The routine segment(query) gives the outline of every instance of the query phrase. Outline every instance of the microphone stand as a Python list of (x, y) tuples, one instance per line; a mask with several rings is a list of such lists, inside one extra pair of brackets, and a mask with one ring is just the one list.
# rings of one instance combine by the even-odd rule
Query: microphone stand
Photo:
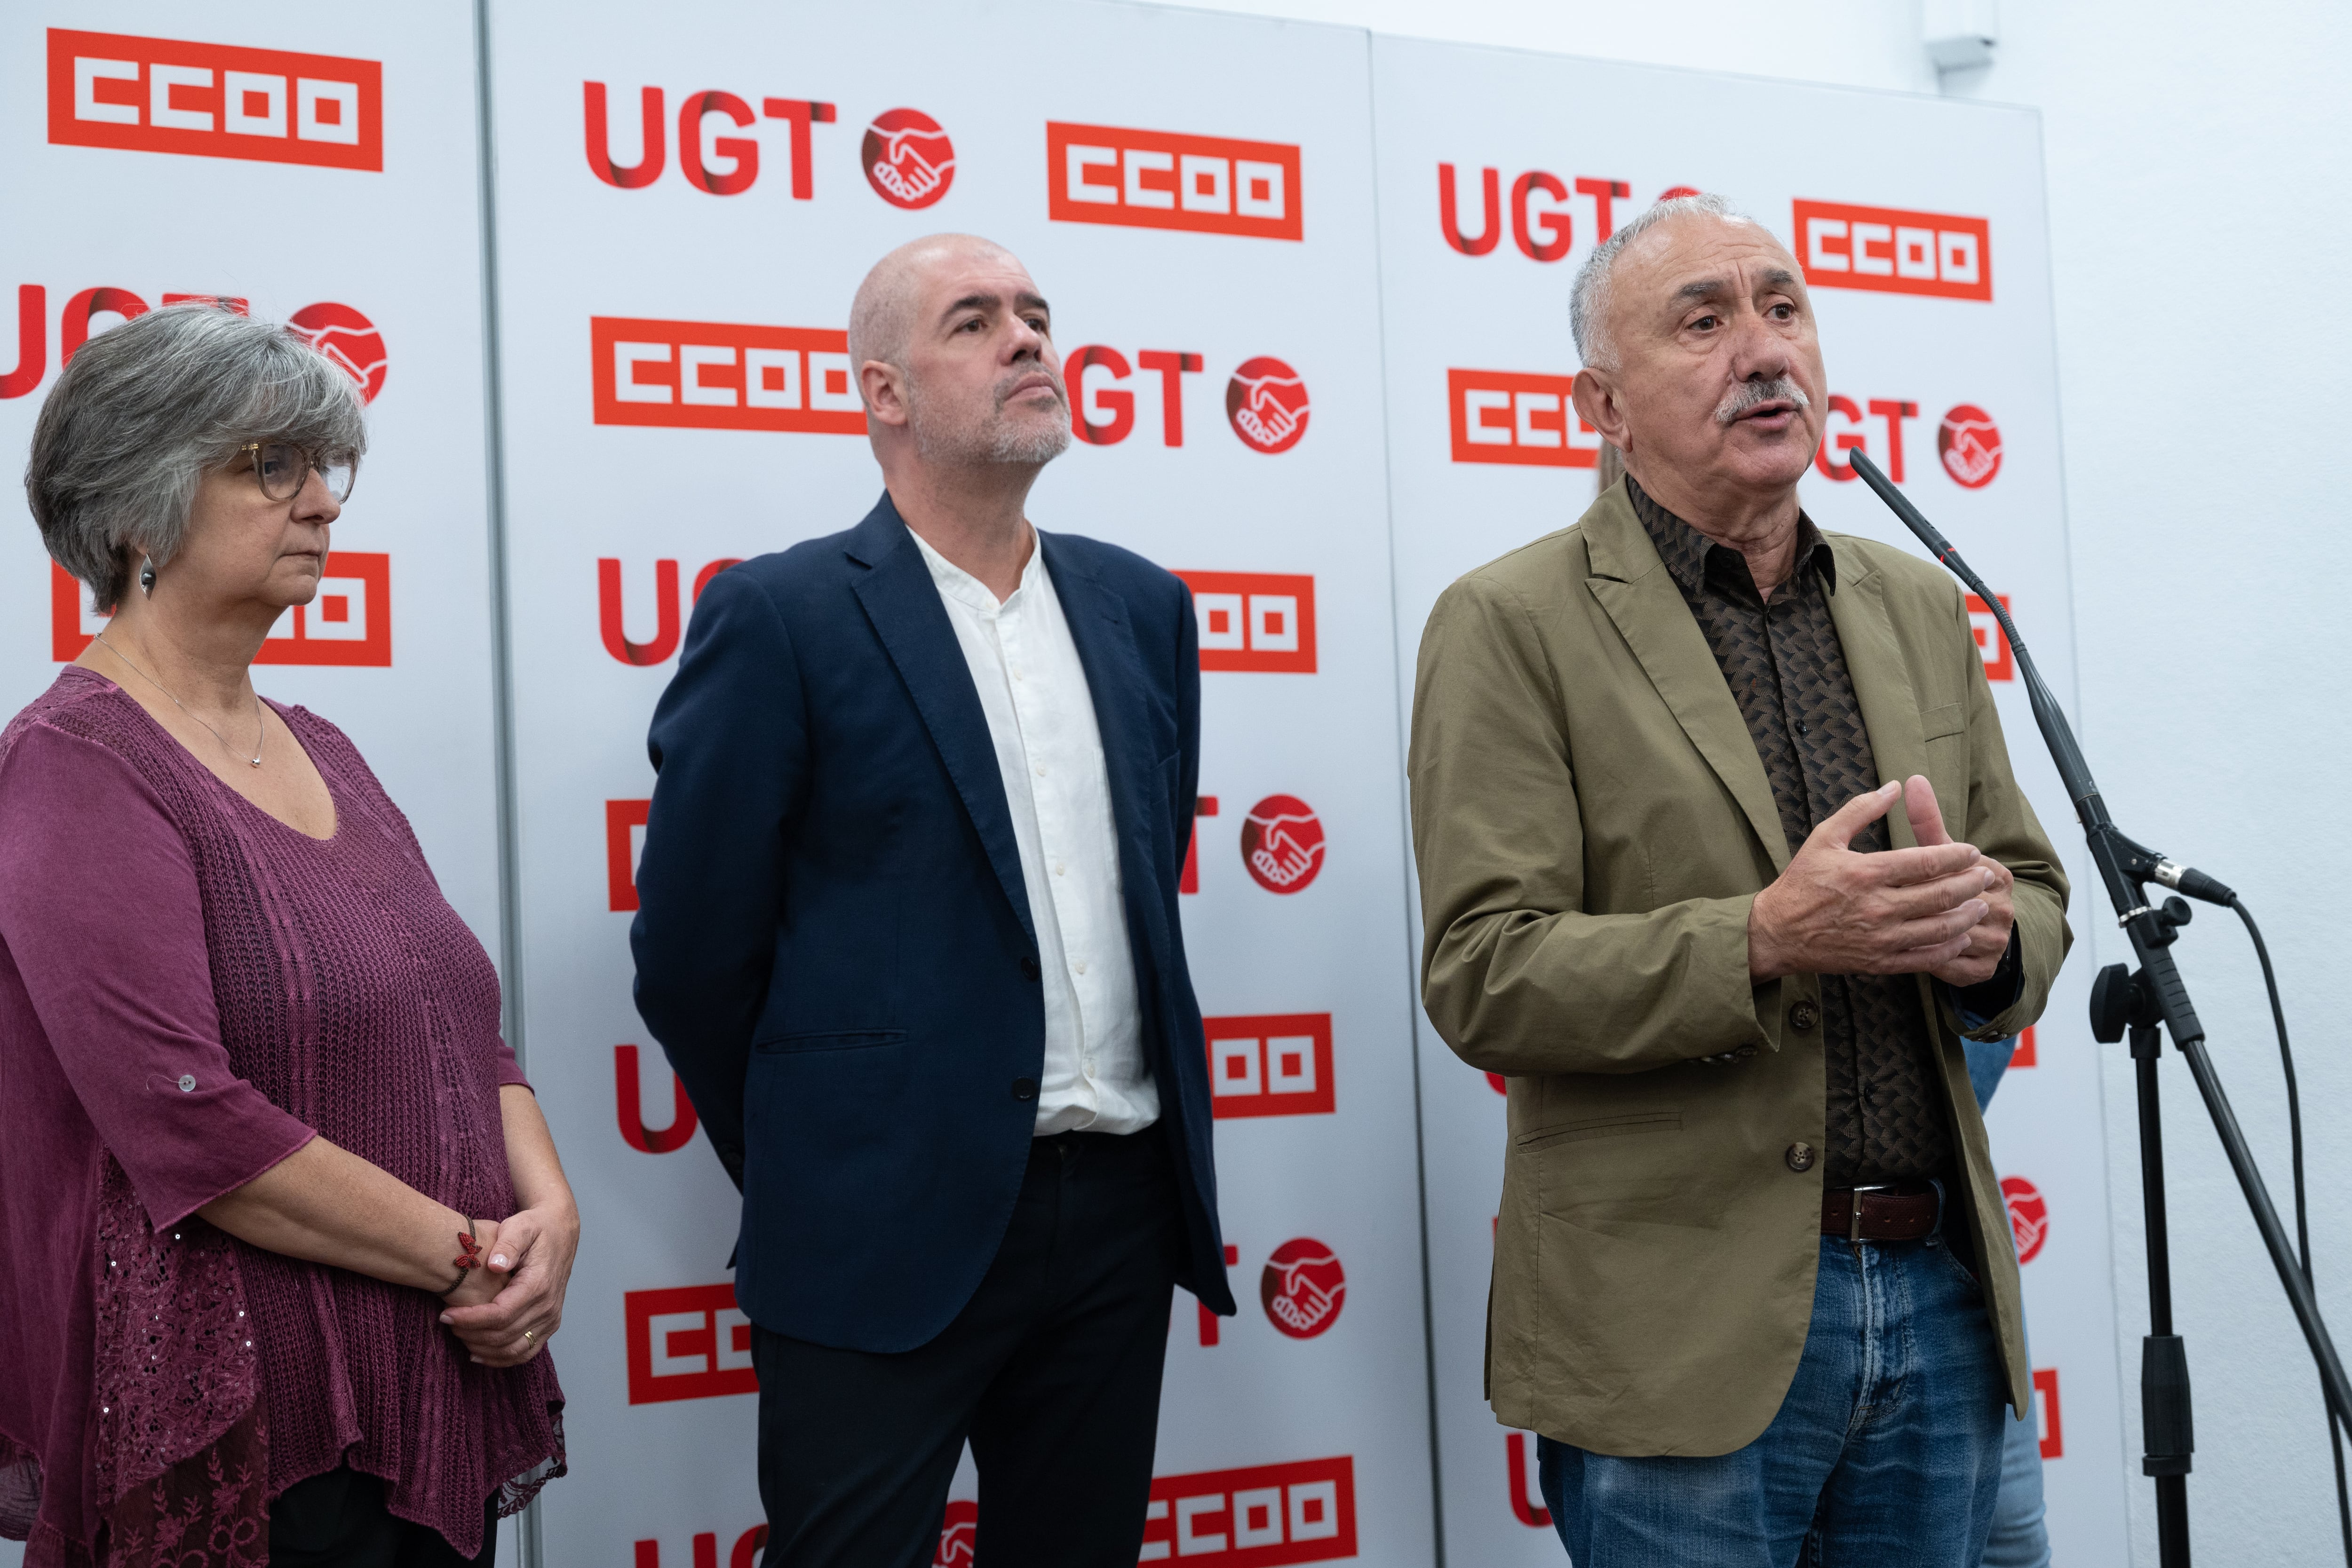
[(2128, 1031), (2137, 1076), (2151, 1328), (2142, 1343), (2143, 1471), (2155, 1481), (2161, 1564), (2183, 1568), (2189, 1563), (2186, 1484), (2194, 1447), (2185, 1342), (2173, 1330), (2158, 1065), (2160, 1024), (2184, 1055), (2320, 1372), (2325, 1396), (2336, 1416), (2352, 1421), (2352, 1386), (2205, 1048), (2205, 1035), (2169, 949), (2192, 912), (2178, 896), (2151, 907), (2146, 887), (2150, 880), (2228, 902), (2228, 890), (2125, 836), (2112, 821), (2073, 732), (2000, 600), (1942, 536), (1862, 451), (1850, 454), (1851, 466), (1940, 561), (1981, 599), (2005, 632), (2034, 716), (2088, 841), (2090, 852), (2139, 964), (2137, 971), (2113, 964), (2097, 976), (2090, 1003), (2094, 1035), (2110, 1044)]

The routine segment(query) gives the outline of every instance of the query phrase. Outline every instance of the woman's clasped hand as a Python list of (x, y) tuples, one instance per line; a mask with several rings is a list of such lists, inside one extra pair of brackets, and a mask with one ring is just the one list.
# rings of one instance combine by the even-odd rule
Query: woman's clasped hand
[(577, 1245), (579, 1227), (577, 1214), (567, 1204), (521, 1211), (504, 1222), (475, 1221), (483, 1262), (467, 1272), (463, 1283), (442, 1297), (446, 1306), (439, 1319), (478, 1363), (496, 1367), (518, 1364), (538, 1354), (561, 1324), (563, 1296)]

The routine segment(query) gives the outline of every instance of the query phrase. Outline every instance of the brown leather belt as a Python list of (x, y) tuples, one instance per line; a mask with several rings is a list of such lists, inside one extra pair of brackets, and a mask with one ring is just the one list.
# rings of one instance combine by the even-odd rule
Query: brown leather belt
[(1938, 1208), (1938, 1196), (1931, 1186), (1906, 1186), (1825, 1190), (1822, 1197), (1822, 1233), (1853, 1241), (1912, 1240), (1926, 1237), (1935, 1228)]

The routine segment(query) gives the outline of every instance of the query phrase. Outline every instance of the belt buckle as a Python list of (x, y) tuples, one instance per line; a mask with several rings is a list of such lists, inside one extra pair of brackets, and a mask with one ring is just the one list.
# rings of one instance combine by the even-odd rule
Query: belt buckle
[(1854, 1186), (1851, 1190), (1848, 1241), (1853, 1245), (1859, 1245), (1864, 1194), (1892, 1191), (1892, 1184), (1874, 1184)]

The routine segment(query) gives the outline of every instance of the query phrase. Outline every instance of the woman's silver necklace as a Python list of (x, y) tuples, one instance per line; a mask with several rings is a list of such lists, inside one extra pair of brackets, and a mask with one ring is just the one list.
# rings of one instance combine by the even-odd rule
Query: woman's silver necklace
[(224, 750), (257, 769), (261, 766), (266, 747), (267, 727), (261, 712), (260, 700), (257, 691), (255, 700), (257, 732), (257, 751), (251, 758), (246, 758), (239, 749), (231, 746), (216, 728), (194, 714), (169, 690), (127, 658), (102, 632), (98, 632), (95, 639), (105, 644), (116, 657), (174, 704), (182, 712), (212, 734)]

